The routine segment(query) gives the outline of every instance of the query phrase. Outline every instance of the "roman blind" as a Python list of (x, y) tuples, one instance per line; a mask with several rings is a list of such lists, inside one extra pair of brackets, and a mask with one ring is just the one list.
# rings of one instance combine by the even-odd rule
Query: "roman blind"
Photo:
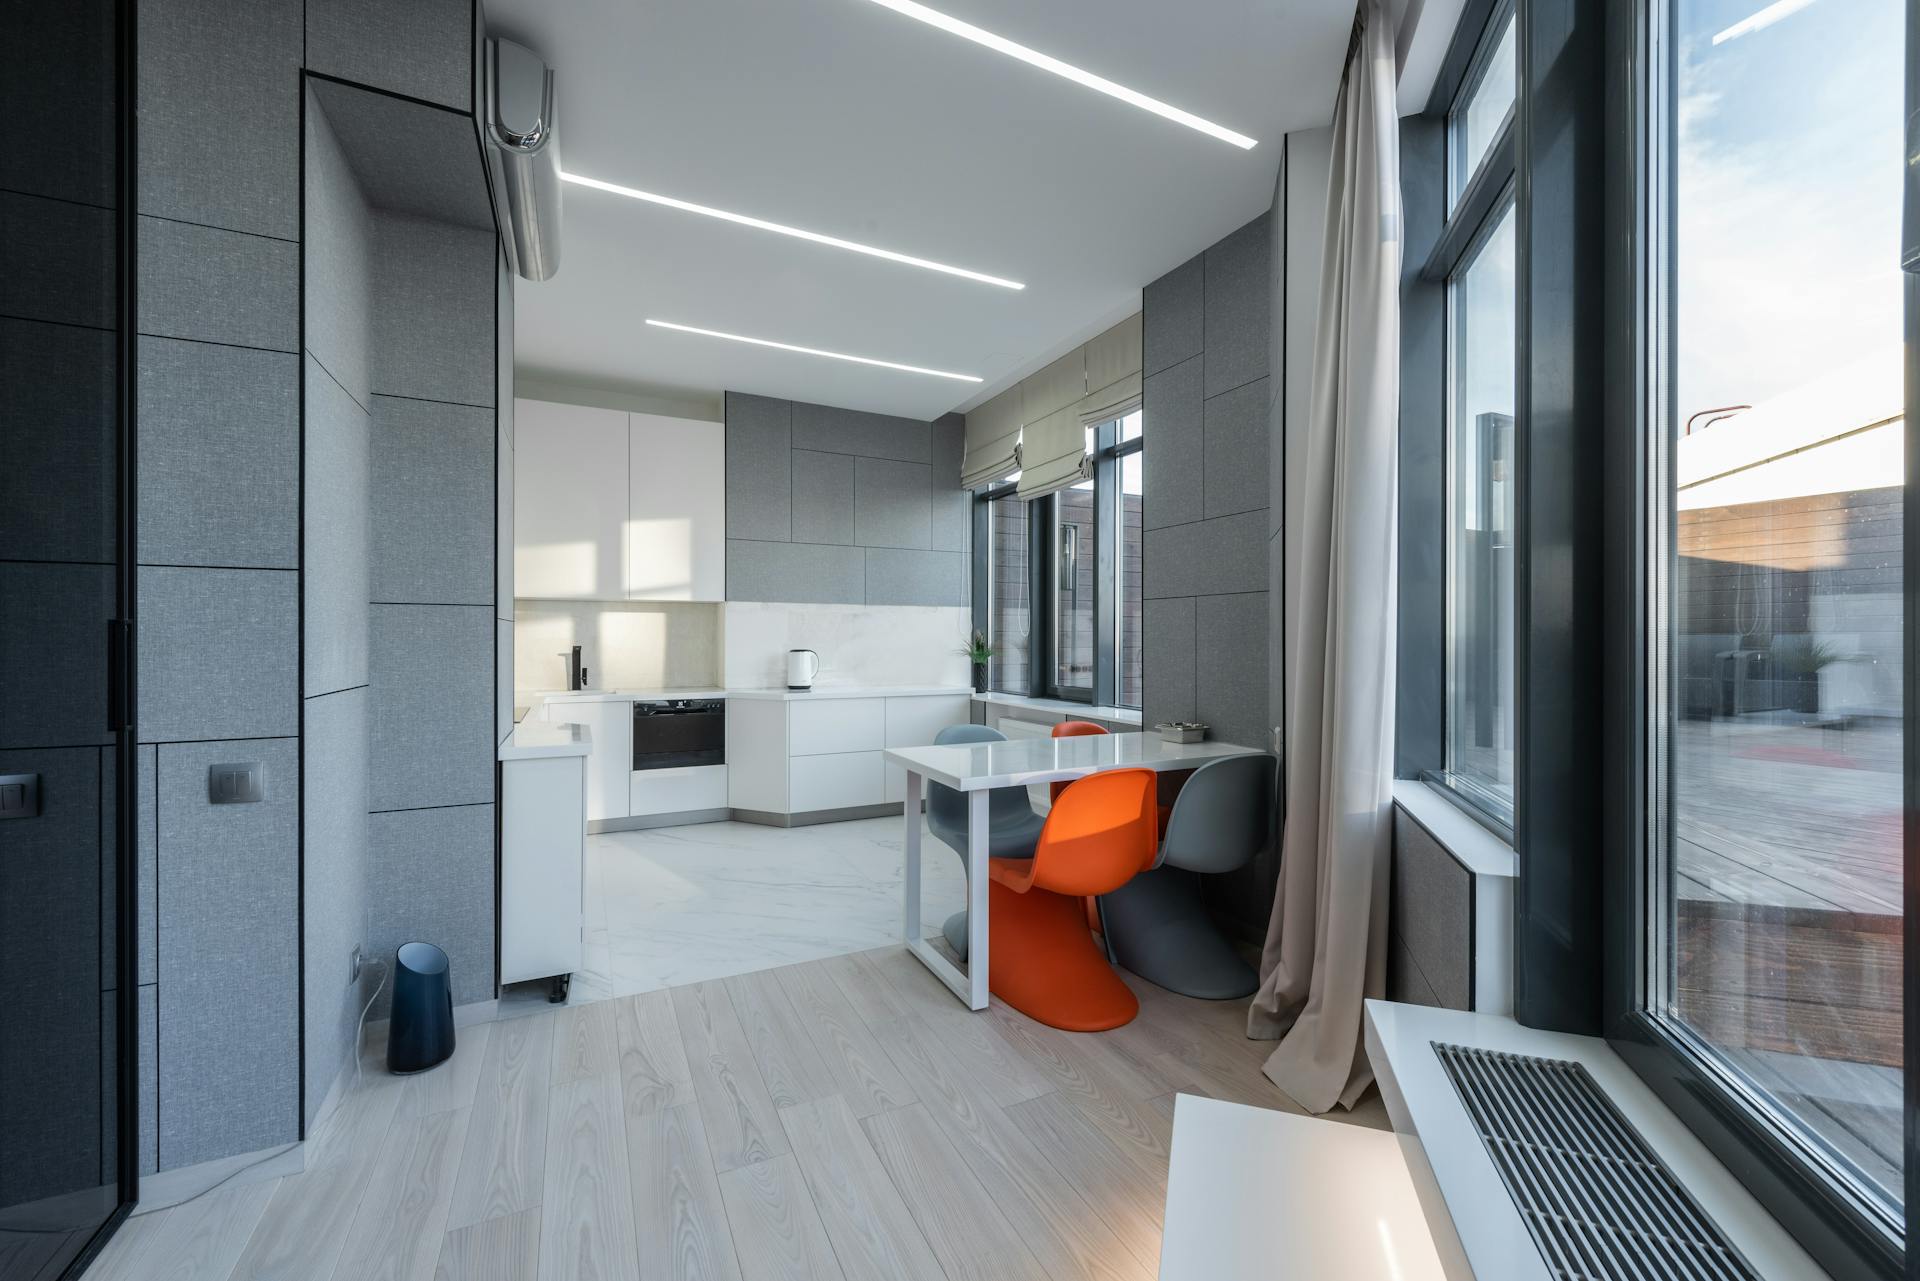
[(1022, 426), (1022, 384), (1016, 384), (965, 415), (965, 445), (960, 482), (963, 488), (977, 488), (1005, 479), (1019, 468), (1018, 449)]
[(981, 405), (966, 416), (966, 449), (960, 482), (969, 489), (989, 484), (1019, 472), (1018, 495), (1023, 498), (1037, 497), (1078, 483), (1092, 475), (1086, 433), (1089, 426), (1121, 416), (1140, 404), (1142, 384), (1142, 318), (1138, 312)]

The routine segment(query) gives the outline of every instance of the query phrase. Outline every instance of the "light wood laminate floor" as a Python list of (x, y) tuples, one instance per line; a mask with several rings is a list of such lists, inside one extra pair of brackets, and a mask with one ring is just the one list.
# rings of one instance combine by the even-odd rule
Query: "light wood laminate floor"
[[(454, 1060), (426, 1075), (399, 1079), (374, 1069), (316, 1125), (301, 1174), (222, 1187), (194, 1201), (130, 1219), (88, 1276), (102, 1281), (598, 1281), (715, 1278), (731, 1281), (1148, 1281), (1156, 1274), (1174, 1096), (1179, 1091), (1294, 1111), (1259, 1070), (1269, 1046), (1243, 1039), (1244, 1003), (1188, 1001), (1136, 980), (1142, 1015), (1126, 1028), (1087, 1036), (1041, 1026), (1001, 1005), (970, 1014), (902, 948), (891, 947), (463, 1028)], [(1377, 1094), (1337, 1120), (1386, 1127)]]

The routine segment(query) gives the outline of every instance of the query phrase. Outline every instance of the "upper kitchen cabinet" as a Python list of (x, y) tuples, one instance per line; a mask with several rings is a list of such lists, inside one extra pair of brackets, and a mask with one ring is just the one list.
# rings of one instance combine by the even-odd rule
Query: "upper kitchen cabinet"
[(628, 518), (628, 416), (625, 412), (531, 400), (515, 400), (515, 595), (522, 598), (612, 600), (626, 599), (626, 526)]
[(515, 595), (531, 599), (721, 601), (725, 596), (725, 486), (724, 427), (717, 423), (528, 400), (515, 401)]
[(725, 437), (723, 424), (635, 413), (629, 419), (630, 516), (628, 524), (627, 598), (635, 600), (717, 601), (725, 598)]

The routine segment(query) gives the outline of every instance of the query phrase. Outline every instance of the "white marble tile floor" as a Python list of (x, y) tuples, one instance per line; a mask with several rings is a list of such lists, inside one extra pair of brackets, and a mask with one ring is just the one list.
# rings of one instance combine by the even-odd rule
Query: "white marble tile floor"
[[(884, 946), (899, 941), (902, 921), (903, 821), (892, 817), (787, 829), (733, 822), (593, 835), (587, 838), (585, 969), (572, 979), (569, 1004), (579, 1004)], [(922, 918), (931, 937), (949, 914), (965, 906), (965, 880), (958, 857), (929, 833), (923, 833)], [(504, 988), (499, 1011), (502, 1017), (547, 1007), (544, 982)]]

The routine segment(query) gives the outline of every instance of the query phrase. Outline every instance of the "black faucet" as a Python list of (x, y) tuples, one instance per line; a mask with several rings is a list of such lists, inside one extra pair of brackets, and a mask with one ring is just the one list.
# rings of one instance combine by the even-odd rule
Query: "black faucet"
[(578, 691), (587, 687), (588, 673), (582, 662), (582, 646), (574, 645), (569, 652), (562, 651), (559, 656), (568, 661), (568, 691)]

